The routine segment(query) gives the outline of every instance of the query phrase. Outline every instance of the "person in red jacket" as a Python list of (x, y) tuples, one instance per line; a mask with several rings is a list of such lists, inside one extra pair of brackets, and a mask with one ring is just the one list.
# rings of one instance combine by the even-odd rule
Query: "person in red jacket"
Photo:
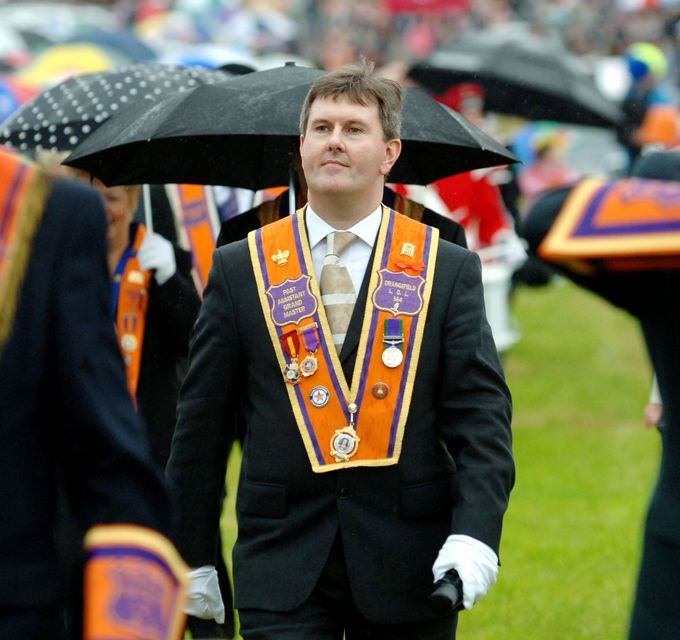
[[(480, 169), (447, 177), (435, 182), (433, 186), (448, 209), (452, 218), (465, 227), (468, 246), (475, 250), (495, 244), (514, 232), (512, 221), (505, 209), (499, 188), (493, 181), (494, 172), (487, 169)], [(461, 83), (452, 87), (442, 94), (434, 97), (444, 104), (454, 109), (477, 126), (483, 129), (484, 105), (484, 88), (474, 83)]]

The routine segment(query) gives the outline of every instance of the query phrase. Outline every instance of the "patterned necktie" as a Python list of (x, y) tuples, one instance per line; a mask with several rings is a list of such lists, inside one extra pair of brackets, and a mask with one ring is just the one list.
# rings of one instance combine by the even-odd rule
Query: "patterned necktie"
[(320, 277), (320, 289), (322, 299), (331, 330), (333, 342), (336, 347), (338, 353), (340, 353), (354, 307), (356, 296), (352, 280), (346, 266), (341, 262), (340, 257), (344, 250), (358, 237), (354, 233), (343, 231), (331, 232), (327, 237), (327, 251)]

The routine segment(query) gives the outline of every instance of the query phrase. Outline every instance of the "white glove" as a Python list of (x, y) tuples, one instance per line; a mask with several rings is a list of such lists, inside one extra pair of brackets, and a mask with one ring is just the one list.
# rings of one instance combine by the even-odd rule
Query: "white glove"
[(494, 242), (499, 242), (502, 249), (501, 259), (514, 271), (520, 268), (528, 258), (528, 254), (526, 248), (526, 243), (512, 230), (507, 230), (497, 234), (494, 238)]
[(496, 580), (498, 572), (498, 559), (494, 551), (487, 545), (469, 536), (463, 535), (450, 535), (440, 550), (432, 569), (435, 582), (444, 576), (449, 569), (456, 569), (463, 584), (463, 608), (470, 610), (478, 599), (484, 596)]
[(137, 255), (141, 268), (147, 271), (155, 270), (155, 278), (158, 284), (162, 285), (174, 275), (176, 271), (176, 263), (174, 251), (172, 243), (157, 233), (148, 233), (145, 237), (139, 250)]
[(184, 611), (189, 615), (203, 619), (213, 619), (219, 624), (223, 624), (225, 620), (225, 610), (219, 586), (217, 573), (215, 567), (211, 565), (206, 565), (190, 571), (188, 575), (190, 582)]

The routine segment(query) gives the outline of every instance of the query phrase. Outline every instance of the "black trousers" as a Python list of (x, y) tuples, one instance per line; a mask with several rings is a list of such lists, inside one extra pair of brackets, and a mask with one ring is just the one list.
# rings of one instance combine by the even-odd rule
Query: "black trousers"
[(24, 609), (0, 607), (0, 638), (8, 640), (60, 640), (64, 640), (63, 625), (57, 606), (53, 608), (36, 606)]
[(276, 612), (257, 609), (239, 609), (241, 627), (240, 632), (244, 640), (344, 640), (451, 640), (455, 640), (457, 615), (437, 619), (405, 624), (375, 624), (364, 618), (353, 602), (339, 533), (317, 584), (308, 600), (295, 610), (284, 612)]

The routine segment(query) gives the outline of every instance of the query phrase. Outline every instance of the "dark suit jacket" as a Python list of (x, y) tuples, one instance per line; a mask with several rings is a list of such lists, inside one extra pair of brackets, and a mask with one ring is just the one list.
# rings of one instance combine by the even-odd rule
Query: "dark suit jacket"
[[(502, 520), (514, 476), (510, 430), (510, 398), (484, 311), (480, 264), (477, 255), (441, 240), (430, 306), (400, 461), (396, 466), (350, 469), (318, 474), (313, 473), (293, 416), (285, 386), (264, 322), (245, 240), (217, 249), (206, 294), (192, 340), (189, 369), (181, 393), (168, 475), (181, 515), (177, 543), (191, 566), (214, 563), (214, 539), (234, 411), (241, 409), (247, 422), (237, 506), (239, 537), (234, 550), (235, 607), (289, 610), (301, 604), (313, 590), (337, 533), (341, 534), (354, 598), (362, 613), (372, 621), (394, 623), (431, 617), (426, 600), (432, 586), (431, 567), (443, 542), (451, 532), (471, 535), (498, 551)], [(353, 370), (368, 285), (365, 277), (341, 356), (347, 379)]]
[[(603, 270), (586, 277), (559, 266), (560, 270), (576, 283), (635, 316), (639, 322), (658, 383), (663, 405), (664, 424), (663, 449), (659, 478), (650, 504), (644, 539), (644, 547), (629, 639), (675, 640), (680, 628), (680, 612), (676, 600), (677, 576), (680, 571), (680, 427), (680, 298), (680, 270), (663, 270), (632, 272), (610, 272)], [(529, 212), (524, 224), (525, 235), (532, 251), (536, 252), (571, 190), (565, 188), (548, 193), (538, 200)], [(633, 173), (639, 177), (680, 180), (680, 154), (661, 153), (642, 157), (634, 167)]]
[[(263, 222), (261, 218), (261, 204), (243, 213), (222, 223), (217, 242), (218, 247), (247, 237), (248, 233), (253, 230), (258, 229), (262, 226)], [(435, 228), (439, 230), (441, 239), (449, 241), (462, 247), (467, 248), (464, 226), (451, 219), (439, 214), (428, 208), (417, 206), (418, 212), (417, 220)], [(278, 216), (283, 217), (289, 215), (288, 196), (287, 189), (275, 199), (278, 201)], [(394, 208), (395, 192), (385, 186), (383, 201), (386, 206)]]
[(153, 452), (158, 462), (164, 467), (167, 461), (176, 420), (176, 408), (180, 384), (185, 372), (190, 334), (200, 307), (200, 300), (191, 275), (191, 259), (188, 253), (175, 246), (177, 272), (161, 286), (153, 278), (151, 282), (137, 395), (139, 411), (147, 426)]
[(33, 242), (32, 253), (10, 337), (0, 355), (0, 491), (3, 516), (0, 521), (0, 607), (54, 606), (63, 590), (53, 536), (57, 475), (64, 476), (67, 492), (83, 529), (99, 523), (136, 523), (165, 532), (169, 531), (169, 506), (159, 469), (153, 464), (145, 433), (128, 396), (124, 371), (111, 320), (111, 291), (106, 259), (105, 216), (98, 193), (84, 186), (58, 181), (51, 192), (42, 222)]

